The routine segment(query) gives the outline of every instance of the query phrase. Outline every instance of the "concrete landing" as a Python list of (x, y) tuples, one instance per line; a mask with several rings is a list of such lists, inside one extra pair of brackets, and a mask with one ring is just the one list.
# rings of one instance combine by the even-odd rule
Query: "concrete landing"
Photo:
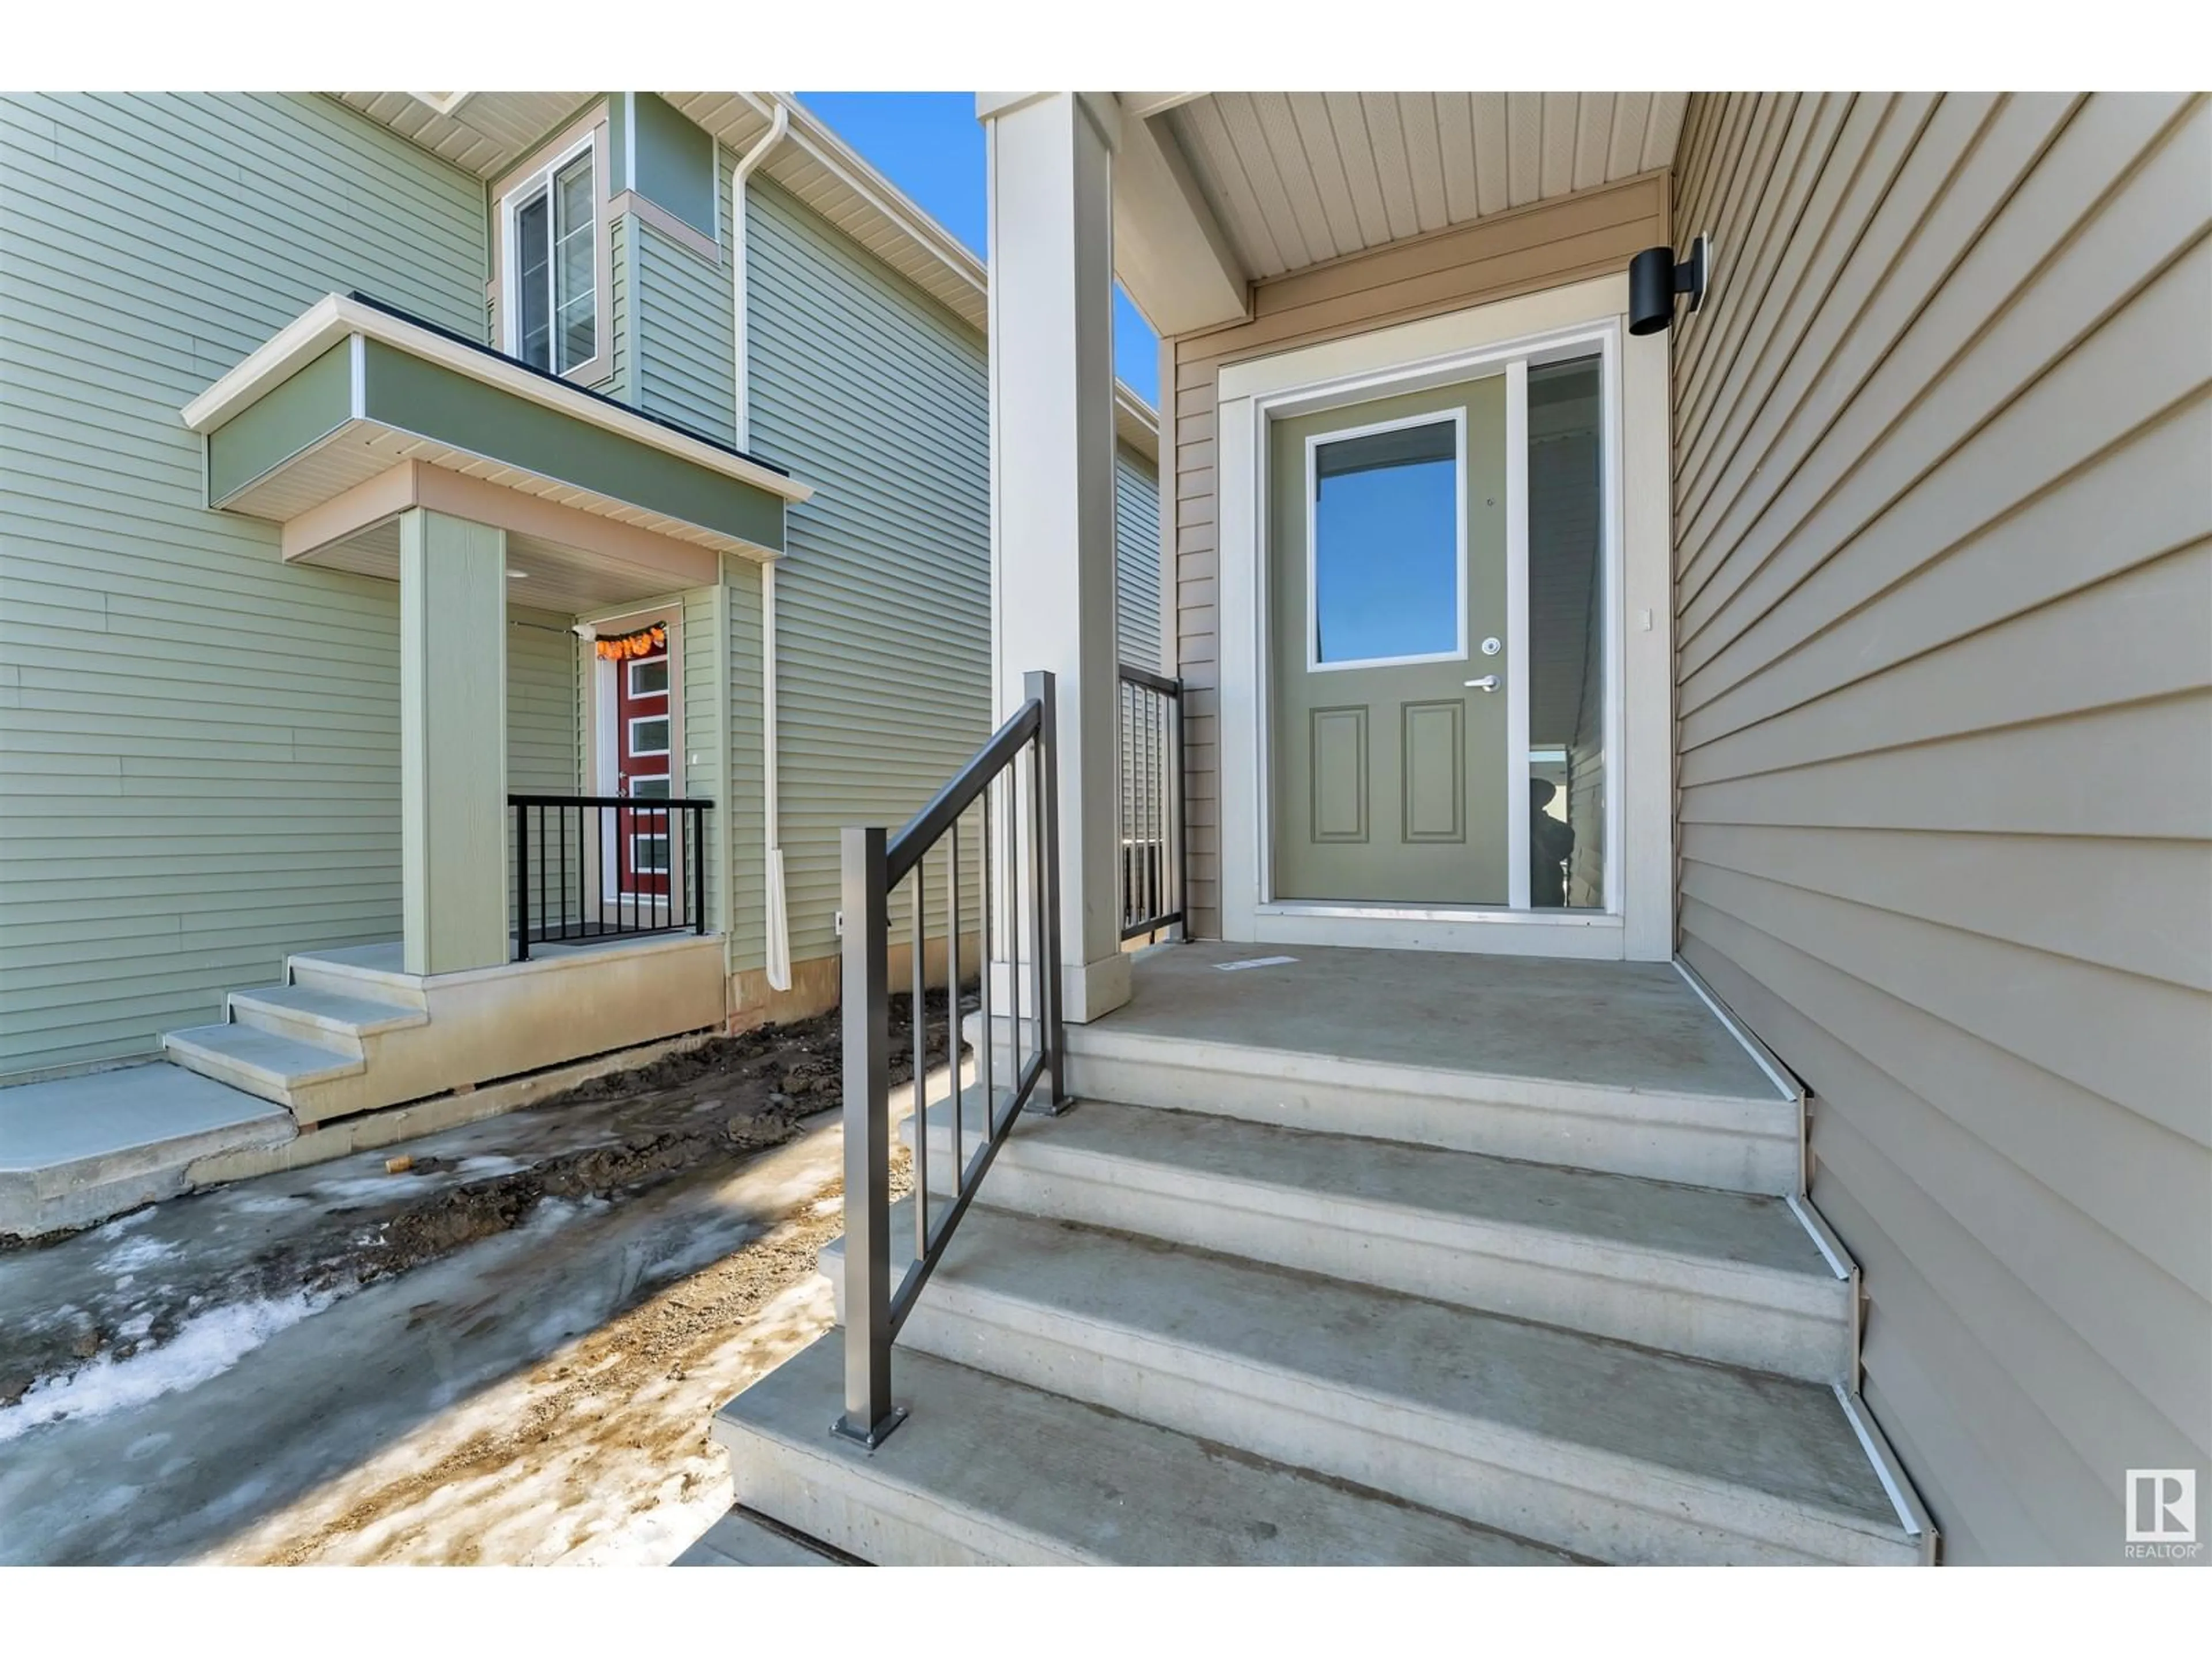
[(902, 1347), (895, 1362), (897, 1397), (910, 1419), (872, 1454), (827, 1432), (842, 1404), (842, 1333), (831, 1333), (721, 1409), (713, 1431), (730, 1453), (739, 1500), (861, 1559), (913, 1565), (1551, 1565), (1569, 1557), (1469, 1522), (1346, 1486)]
[[(1739, 1042), (1669, 963), (1595, 963), (1409, 951), (1199, 941), (1149, 952), (1133, 963), (1133, 1000), (1097, 1025), (1122, 1034), (1597, 1088), (1771, 1101), (1778, 1091)], [(1221, 964), (1281, 956), (1295, 961), (1226, 971)]]
[(281, 1145), (295, 1134), (294, 1120), (283, 1108), (205, 1077), (158, 1061), (0, 1089), (0, 1235), (31, 1236), (90, 1224), (184, 1189), (185, 1171), (195, 1161), (221, 1152)]

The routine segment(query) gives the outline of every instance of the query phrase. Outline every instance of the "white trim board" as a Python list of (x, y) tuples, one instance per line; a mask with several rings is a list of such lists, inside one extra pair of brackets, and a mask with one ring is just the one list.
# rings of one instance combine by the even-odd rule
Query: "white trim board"
[[(1345, 943), (1490, 952), (1669, 961), (1673, 957), (1672, 660), (1668, 359), (1665, 337), (1627, 335), (1626, 275), (1595, 279), (1226, 366), (1218, 377), (1220, 878), (1224, 936), (1257, 942)], [(1490, 367), (1524, 383), (1526, 364), (1586, 353), (1601, 341), (1606, 442), (1607, 668), (1608, 772), (1605, 913), (1329, 906), (1273, 902), (1266, 887), (1268, 839), (1265, 524), (1268, 420), (1477, 378)], [(1519, 789), (1526, 796), (1526, 652), (1516, 649), (1507, 683), (1520, 713)], [(1515, 847), (1516, 898), (1525, 902), (1525, 845)], [(1515, 504), (1509, 480), (1509, 523), (1525, 525), (1525, 498)]]

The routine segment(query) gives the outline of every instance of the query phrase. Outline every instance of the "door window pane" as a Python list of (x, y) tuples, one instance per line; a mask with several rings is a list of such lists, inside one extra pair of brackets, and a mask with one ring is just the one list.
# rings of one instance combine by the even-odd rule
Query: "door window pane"
[(1592, 357), (1532, 367), (1528, 375), (1528, 647), (1530, 775), (1529, 895), (1532, 908), (1604, 908), (1606, 796), (1610, 787), (1605, 748), (1604, 552), (1600, 359)]
[(629, 793), (632, 798), (641, 799), (670, 799), (670, 780), (665, 778), (637, 778), (630, 781)]
[(1381, 659), (1455, 654), (1462, 650), (1457, 424), (1449, 419), (1319, 443), (1313, 458), (1313, 661), (1337, 665)]
[(632, 870), (639, 873), (664, 874), (669, 872), (669, 837), (663, 836), (635, 836), (630, 842)]
[(629, 678), (629, 695), (635, 696), (665, 695), (669, 689), (668, 664), (665, 657), (632, 662), (627, 665)]
[(551, 368), (550, 202), (542, 191), (518, 209), (514, 216), (517, 283), (516, 307), (516, 351), (521, 360), (540, 368)]
[(631, 720), (629, 729), (629, 751), (633, 756), (667, 754), (670, 746), (671, 722), (666, 715)]

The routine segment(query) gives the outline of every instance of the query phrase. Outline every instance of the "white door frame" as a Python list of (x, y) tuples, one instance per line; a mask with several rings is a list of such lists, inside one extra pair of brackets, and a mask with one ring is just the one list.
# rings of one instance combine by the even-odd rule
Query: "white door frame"
[[(1626, 275), (1599, 278), (1223, 368), (1218, 384), (1221, 893), (1224, 937), (1257, 942), (1360, 945), (1519, 954), (1668, 961), (1674, 938), (1668, 398), (1666, 337), (1627, 335)], [(1525, 371), (1529, 360), (1583, 352), (1599, 343), (1604, 373), (1607, 744), (1607, 911), (1370, 906), (1275, 900), (1269, 890), (1271, 782), (1269, 776), (1267, 509), (1269, 421), (1503, 371), (1508, 378), (1509, 626), (1514, 637), (1506, 667), (1512, 766), (1527, 772)], [(1526, 816), (1510, 811), (1515, 906), (1527, 905)]]
[[(588, 774), (584, 793), (610, 797), (617, 792), (618, 769), (617, 674), (624, 665), (598, 655), (592, 641), (578, 641), (591, 674), (589, 695), (586, 701), (585, 756)], [(584, 617), (598, 635), (619, 635), (657, 621), (665, 622), (669, 631), (665, 650), (670, 666), (670, 792), (672, 799), (684, 795), (685, 738), (683, 717), (682, 641), (683, 605), (679, 598), (666, 602)], [(603, 817), (602, 844), (594, 849), (598, 887), (604, 903), (619, 904), (618, 866), (612, 843), (613, 818)], [(670, 881), (672, 894), (678, 890), (677, 859), (672, 848)]]

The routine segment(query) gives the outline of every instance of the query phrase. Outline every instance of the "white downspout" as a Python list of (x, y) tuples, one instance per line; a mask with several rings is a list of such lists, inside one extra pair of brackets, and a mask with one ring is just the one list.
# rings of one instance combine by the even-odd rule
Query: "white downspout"
[[(780, 841), (775, 562), (770, 559), (761, 565), (763, 689), (762, 701), (766, 973), (772, 989), (788, 991), (792, 984), (785, 876)], [(732, 264), (734, 433), (736, 447), (745, 450), (750, 443), (746, 191), (750, 174), (787, 133), (789, 107), (778, 102), (769, 129), (735, 164), (732, 175), (730, 236)]]

